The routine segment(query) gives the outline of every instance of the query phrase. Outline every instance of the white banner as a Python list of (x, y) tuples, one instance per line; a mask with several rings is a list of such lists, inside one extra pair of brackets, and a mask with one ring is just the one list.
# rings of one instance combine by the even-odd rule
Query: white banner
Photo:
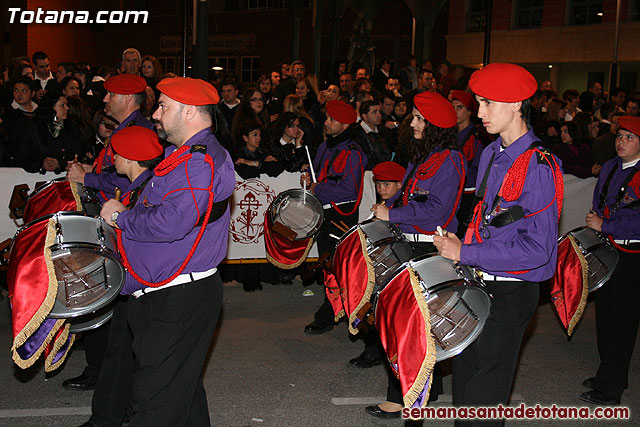
[[(232, 199), (231, 217), (228, 253), (227, 258), (231, 260), (248, 259), (266, 259), (263, 236), (264, 230), (264, 216), (269, 204), (280, 192), (293, 188), (299, 188), (299, 173), (284, 172), (276, 178), (265, 176), (244, 181), (236, 174), (236, 186)], [(563, 210), (559, 228), (559, 236), (574, 228), (584, 225), (584, 217), (591, 207), (591, 202), (596, 181), (596, 178), (580, 179), (570, 175), (564, 175), (565, 188)], [(7, 209), (0, 216), (0, 242), (13, 236), (23, 221), (14, 221), (9, 215), (8, 205), (14, 186), (27, 183), (32, 191), (36, 182), (50, 180), (60, 176), (49, 172), (45, 175), (28, 173), (18, 168), (0, 168), (0, 194)], [(369, 170), (365, 175), (365, 183), (362, 200), (359, 211), (359, 222), (363, 221), (370, 216), (370, 208), (375, 202), (375, 191), (372, 174)], [(314, 245), (309, 256), (316, 257), (318, 252)]]

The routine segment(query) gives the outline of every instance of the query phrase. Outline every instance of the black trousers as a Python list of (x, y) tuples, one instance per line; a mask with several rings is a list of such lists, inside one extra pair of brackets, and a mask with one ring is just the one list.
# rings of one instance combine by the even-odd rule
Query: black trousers
[(97, 379), (104, 356), (106, 350), (110, 328), (111, 321), (108, 321), (103, 325), (95, 329), (83, 333), (84, 337), (85, 352), (85, 356), (87, 364), (83, 372), (83, 375), (95, 379)]
[(596, 376), (599, 390), (613, 398), (619, 400), (623, 392), (628, 386), (628, 376), (630, 361), (633, 351), (637, 334), (640, 317), (640, 277), (637, 270), (640, 259), (640, 254), (634, 254), (618, 251), (620, 258), (616, 269), (608, 282), (596, 291), (595, 299), (596, 307), (596, 326), (598, 349), (601, 361)]
[[(340, 222), (344, 222), (349, 229), (358, 223), (358, 210), (347, 216), (340, 215), (334, 208), (324, 209), (324, 216), (323, 223), (318, 233), (317, 242), (318, 252), (320, 256), (326, 252), (332, 254), (334, 251), (339, 238), (345, 233), (340, 228), (336, 227), (335, 223), (343, 227)], [(323, 303), (314, 315), (314, 321), (321, 325), (328, 325), (334, 323), (334, 313), (331, 305), (323, 289), (324, 298)], [(350, 212), (354, 207), (355, 203), (348, 203), (348, 204), (338, 206), (342, 212)]]
[(117, 318), (114, 313), (107, 351), (93, 400), (91, 421), (100, 426), (120, 426), (130, 401), (132, 409), (131, 426), (210, 426), (206, 396), (202, 381), (202, 371), (206, 356), (222, 306), (222, 283), (217, 273), (206, 278), (193, 282), (146, 294), (138, 299), (130, 298), (124, 310)]
[[(461, 353), (453, 359), (453, 403), (457, 406), (495, 406), (499, 404), (507, 404), (512, 386), (523, 336), (528, 324), (537, 307), (539, 299), (539, 284), (533, 282), (489, 281), (486, 288), (493, 296), (491, 312), (479, 337)], [(494, 420), (482, 422), (456, 420), (455, 425), (501, 426), (505, 420)]]

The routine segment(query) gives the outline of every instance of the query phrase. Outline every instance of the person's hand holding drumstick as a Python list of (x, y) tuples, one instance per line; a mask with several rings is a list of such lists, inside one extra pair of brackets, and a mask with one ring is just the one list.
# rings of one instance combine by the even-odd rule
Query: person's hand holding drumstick
[(454, 234), (449, 235), (447, 231), (438, 226), (437, 228), (439, 235), (434, 236), (434, 243), (440, 255), (445, 258), (458, 262), (460, 261), (460, 254), (462, 243), (456, 235)]

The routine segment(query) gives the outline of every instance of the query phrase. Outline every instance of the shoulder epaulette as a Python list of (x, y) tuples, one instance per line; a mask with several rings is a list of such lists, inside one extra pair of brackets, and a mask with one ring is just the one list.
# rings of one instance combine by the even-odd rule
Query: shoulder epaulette
[(550, 166), (548, 160), (545, 160), (545, 155), (547, 158), (553, 154), (546, 148), (540, 147), (539, 146), (537, 151), (536, 149), (536, 156), (538, 164), (543, 164), (549, 166)]
[(357, 150), (358, 148), (358, 146), (356, 144), (352, 143), (353, 144), (349, 144), (348, 147), (351, 150)]
[(127, 123), (126, 127), (128, 127), (135, 126), (136, 124), (136, 123), (135, 119)]
[(207, 150), (207, 149), (206, 145), (192, 145), (191, 148), (190, 153), (194, 153), (198, 152), (199, 153), (206, 154)]

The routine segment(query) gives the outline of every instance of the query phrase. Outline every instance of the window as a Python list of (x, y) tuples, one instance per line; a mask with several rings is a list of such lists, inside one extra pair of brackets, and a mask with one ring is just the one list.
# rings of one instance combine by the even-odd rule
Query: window
[(488, 8), (488, 0), (469, 0), (467, 11), (465, 18), (465, 32), (481, 32), (485, 31), (486, 23), (486, 16)]
[[(209, 57), (209, 71), (210, 79), (213, 80), (217, 76), (223, 76), (232, 78), (237, 79), (237, 69), (238, 57)], [(211, 69), (215, 66), (219, 66), (223, 68), (223, 70), (219, 71)]]
[(602, 22), (602, 6), (603, 0), (573, 0), (571, 11), (571, 25), (578, 25), (593, 24)]
[(159, 61), (162, 67), (163, 73), (173, 73), (177, 75), (181, 75), (180, 70), (181, 63), (179, 62), (179, 58), (175, 57), (158, 57), (158, 61)]
[(246, 56), (241, 58), (241, 66), (242, 64), (241, 74), (242, 82), (256, 82), (260, 74), (260, 57)]
[(630, 20), (633, 21), (640, 21), (640, 0), (635, 0), (631, 6), (630, 7)]
[(543, 9), (543, 0), (517, 0), (516, 4), (515, 19), (515, 28), (519, 29), (532, 28), (538, 28), (541, 26)]
[[(262, 11), (266, 10), (289, 9), (292, 0), (225, 0), (225, 12), (244, 11)], [(311, 0), (302, 0), (302, 7), (307, 8), (311, 7)]]

